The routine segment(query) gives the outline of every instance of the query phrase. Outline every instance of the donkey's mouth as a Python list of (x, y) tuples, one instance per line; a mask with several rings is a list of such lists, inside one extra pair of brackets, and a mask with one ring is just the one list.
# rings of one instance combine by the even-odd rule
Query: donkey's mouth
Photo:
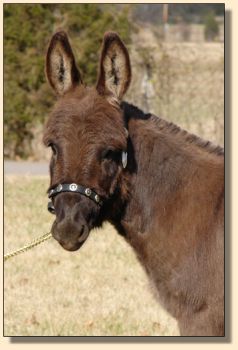
[(86, 239), (87, 241), (88, 233), (86, 237), (78, 237), (80, 238), (76, 241), (65, 240), (57, 239), (57, 240), (64, 249), (68, 251), (75, 251), (79, 249), (85, 243)]
[(76, 233), (66, 229), (64, 232), (61, 231), (57, 229), (57, 225), (55, 222), (52, 227), (52, 234), (53, 236), (65, 250), (70, 251), (75, 251), (79, 249), (84, 243), (87, 239), (89, 235), (89, 230), (86, 226), (82, 226), (81, 231)]
[(68, 243), (61, 241), (59, 241), (60, 244), (65, 250), (73, 252), (74, 251), (76, 251), (84, 244), (85, 240), (84, 241), (75, 243), (67, 242)]

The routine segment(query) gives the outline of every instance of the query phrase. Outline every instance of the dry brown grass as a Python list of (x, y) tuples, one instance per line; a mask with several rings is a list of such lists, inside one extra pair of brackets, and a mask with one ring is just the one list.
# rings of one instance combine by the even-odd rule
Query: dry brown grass
[[(217, 144), (223, 146), (224, 142), (224, 43), (209, 43), (205, 42), (197, 43), (188, 43), (184, 42), (180, 43), (162, 42), (149, 30), (148, 33), (143, 29), (137, 36), (136, 45), (132, 46), (130, 52), (132, 64), (132, 83), (127, 96), (129, 101), (137, 105), (143, 109), (175, 123), (185, 129)], [(147, 75), (147, 91), (142, 83)]]
[[(4, 336), (127, 336), (178, 335), (177, 324), (160, 306), (154, 298), (144, 271), (137, 260), (132, 250), (110, 225), (106, 224), (103, 229), (92, 232), (87, 242), (78, 252), (72, 253), (66, 252), (52, 239), (33, 249), (6, 262), (4, 273)], [(47, 199), (45, 194), (48, 184), (47, 178), (14, 177), (9, 175), (5, 180), (5, 253), (20, 247), (36, 237), (49, 231), (53, 218), (46, 210)]]

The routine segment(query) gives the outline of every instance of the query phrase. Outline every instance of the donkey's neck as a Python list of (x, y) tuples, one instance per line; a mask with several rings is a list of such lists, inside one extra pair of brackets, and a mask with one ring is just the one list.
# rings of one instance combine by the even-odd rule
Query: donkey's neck
[(167, 309), (174, 317), (179, 318), (180, 308), (176, 306), (178, 302), (177, 295), (189, 295), (190, 282), (195, 274), (193, 269), (188, 279), (186, 269), (191, 263), (197, 265), (196, 257), (200, 254), (198, 250), (202, 247), (210, 248), (212, 244), (216, 246), (216, 231), (218, 226), (222, 234), (222, 225), (221, 221), (224, 202), (224, 160), (220, 153), (208, 150), (201, 144), (186, 142), (183, 137), (175, 137), (174, 133), (157, 126), (153, 116), (147, 115), (135, 118), (131, 113), (127, 119), (127, 125), (129, 132), (128, 165), (120, 184), (129, 183), (129, 198), (122, 202), (120, 194), (114, 202), (113, 214), (109, 220), (124, 237), (131, 246), (160, 293), (160, 299)]
[(154, 116), (142, 112), (135, 107), (124, 103), (125, 119), (128, 128), (130, 137), (130, 147), (128, 151), (128, 164), (129, 170), (128, 174), (130, 185), (130, 197), (124, 209), (123, 216), (120, 221), (115, 223), (118, 230), (130, 239), (133, 239), (134, 235), (138, 238), (138, 234), (142, 236), (151, 230), (151, 224), (162, 227), (167, 217), (173, 215), (172, 210), (179, 212), (182, 207), (183, 199), (180, 198), (184, 196), (193, 182), (193, 189), (197, 186), (197, 191), (203, 191), (202, 188), (210, 180), (205, 179), (210, 176), (211, 186), (213, 181), (213, 175), (206, 173), (207, 163), (211, 164), (211, 168), (217, 168), (223, 160), (218, 156), (220, 149), (216, 152), (211, 152), (205, 148), (202, 144), (186, 142), (183, 138), (175, 137), (175, 132), (170, 132), (164, 127), (163, 123), (158, 126)]
[(162, 209), (162, 212), (167, 207), (168, 201), (172, 199), (179, 189), (185, 186), (188, 176), (188, 170), (191, 166), (192, 157), (185, 153), (180, 146), (171, 141), (169, 136), (157, 131), (150, 116), (147, 120), (133, 118), (129, 120), (128, 124), (132, 153), (129, 149), (128, 159), (128, 163), (133, 160), (134, 164), (134, 172), (131, 176), (131, 189), (130, 187), (131, 194), (123, 222), (124, 226), (128, 228), (131, 233), (131, 228), (141, 234), (143, 234), (150, 230), (150, 225), (153, 217), (158, 216), (158, 212)]

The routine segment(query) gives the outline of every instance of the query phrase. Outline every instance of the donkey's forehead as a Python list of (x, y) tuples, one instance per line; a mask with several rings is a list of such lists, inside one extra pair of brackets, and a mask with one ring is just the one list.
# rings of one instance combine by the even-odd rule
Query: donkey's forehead
[(121, 112), (120, 109), (112, 105), (103, 97), (99, 95), (95, 88), (82, 88), (80, 89), (76, 89), (72, 92), (59, 99), (54, 108), (51, 115), (53, 118), (64, 117), (73, 117), (78, 116), (81, 121), (83, 121), (88, 118), (93, 117), (98, 113), (110, 114), (113, 119), (114, 115), (116, 119)]
[(98, 97), (96, 93), (93, 89), (89, 89), (86, 88), (82, 89), (76, 89), (73, 91), (67, 94), (58, 100), (55, 105), (53, 111), (52, 115), (56, 117), (57, 117), (57, 115), (79, 114), (80, 113), (82, 117), (89, 114), (88, 113), (97, 105), (96, 101)]
[(94, 138), (102, 138), (107, 142), (118, 144), (119, 146), (123, 148), (126, 141), (122, 111), (117, 107), (110, 104), (104, 97), (100, 96), (96, 90), (83, 88), (85, 90), (74, 91), (59, 99), (55, 105), (46, 125), (44, 137), (44, 142), (45, 144), (49, 143), (49, 140), (60, 139), (73, 139), (86, 133)]

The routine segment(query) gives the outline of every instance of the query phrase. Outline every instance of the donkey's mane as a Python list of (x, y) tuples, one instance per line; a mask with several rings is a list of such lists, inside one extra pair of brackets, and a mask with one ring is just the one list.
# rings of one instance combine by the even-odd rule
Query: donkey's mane
[(124, 111), (124, 115), (126, 124), (130, 118), (146, 120), (150, 120), (153, 123), (154, 131), (157, 127), (157, 130), (166, 134), (172, 134), (179, 140), (183, 140), (187, 143), (193, 144), (205, 150), (210, 153), (220, 156), (224, 156), (224, 149), (218, 145), (212, 143), (212, 142), (205, 140), (200, 137), (189, 132), (183, 129), (177, 125), (171, 122), (167, 121), (162, 118), (150, 113), (146, 114), (141, 110), (137, 107), (129, 103), (123, 102), (122, 107)]

